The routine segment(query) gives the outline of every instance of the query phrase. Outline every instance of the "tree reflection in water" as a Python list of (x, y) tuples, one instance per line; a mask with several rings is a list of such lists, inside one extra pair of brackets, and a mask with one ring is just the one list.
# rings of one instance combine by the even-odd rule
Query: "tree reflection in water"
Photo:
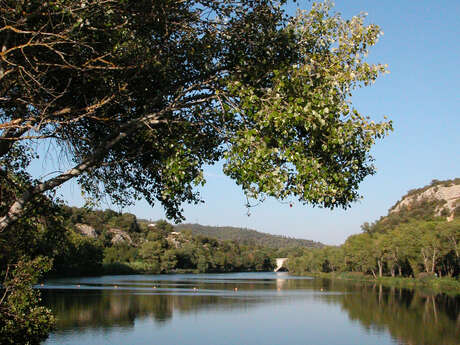
[(388, 330), (392, 336), (404, 344), (413, 345), (460, 345), (460, 294), (454, 297), (443, 294), (434, 295), (426, 291), (384, 287), (380, 285), (364, 285), (356, 283), (344, 288), (351, 293), (338, 296), (328, 296), (327, 299), (332, 303), (339, 303), (348, 314), (350, 319), (358, 321), (368, 330)]
[[(119, 289), (98, 289), (84, 290), (70, 289), (44, 290), (43, 295), (45, 303), (53, 308), (58, 320), (58, 333), (74, 329), (88, 329), (133, 328), (136, 320), (151, 318), (158, 326), (172, 319), (174, 313), (200, 313), (208, 311), (229, 311), (244, 308), (248, 310), (258, 305), (269, 303), (276, 303), (288, 299), (294, 304), (297, 299), (313, 298), (322, 302), (341, 306), (351, 320), (358, 321), (367, 331), (387, 331), (399, 343), (413, 345), (460, 345), (460, 296), (436, 295), (420, 290), (412, 290), (322, 279), (306, 280), (284, 276), (280, 279), (209, 279), (153, 282), (149, 281), (121, 281)], [(146, 289), (154, 284), (158, 284), (158, 289)]]

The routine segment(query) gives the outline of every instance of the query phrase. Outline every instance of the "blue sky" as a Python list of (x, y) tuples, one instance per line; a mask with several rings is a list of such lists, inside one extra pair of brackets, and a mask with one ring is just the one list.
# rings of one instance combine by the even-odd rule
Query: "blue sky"
[[(460, 0), (432, 1), (371, 1), (343, 0), (336, 2), (335, 10), (347, 18), (362, 12), (368, 12), (367, 23), (379, 24), (384, 34), (370, 52), (369, 61), (389, 64), (390, 74), (383, 76), (371, 87), (358, 90), (353, 97), (353, 103), (358, 110), (376, 120), (382, 120), (385, 114), (394, 121), (394, 132), (376, 144), (372, 152), (378, 170), (376, 175), (366, 178), (359, 189), (364, 198), (346, 211), (340, 209), (332, 211), (295, 204), (292, 208), (273, 199), (266, 201), (263, 205), (250, 209), (251, 215), (247, 216), (244, 194), (232, 181), (223, 175), (219, 165), (206, 169), (205, 174), (208, 182), (201, 192), (205, 203), (200, 205), (184, 205), (186, 221), (210, 225), (227, 225), (250, 228), (269, 233), (309, 239), (329, 244), (341, 244), (351, 234), (360, 232), (360, 225), (366, 221), (373, 221), (386, 214), (388, 209), (409, 190), (429, 184), (432, 179), (451, 179), (460, 175)], [(155, 219), (166, 218), (161, 207), (151, 207), (144, 201), (123, 210), (134, 213), (141, 218)], [(60, 192), (70, 205), (81, 205), (80, 189), (74, 184), (70, 183), (61, 188)], [(300, 1), (297, 6), (307, 10), (312, 2)], [(288, 8), (290, 13), (296, 12), (291, 4)], [(101, 208), (109, 207), (103, 204)]]

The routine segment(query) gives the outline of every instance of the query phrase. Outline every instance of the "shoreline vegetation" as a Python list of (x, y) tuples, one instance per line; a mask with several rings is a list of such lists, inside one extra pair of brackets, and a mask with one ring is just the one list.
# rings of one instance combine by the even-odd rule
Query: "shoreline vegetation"
[[(236, 269), (232, 270), (214, 269), (209, 269), (205, 272), (201, 271), (197, 268), (175, 268), (168, 271), (158, 272), (155, 267), (144, 263), (139, 261), (140, 262), (128, 263), (114, 263), (104, 264), (103, 263), (100, 276), (111, 275), (131, 275), (129, 274), (140, 275), (160, 274), (162, 275), (185, 274), (200, 274), (227, 273), (250, 272), (272, 272), (274, 269)], [(56, 276), (56, 278), (62, 278), (67, 276)]]
[(324, 277), (353, 280), (377, 282), (391, 286), (414, 287), (424, 287), (443, 292), (460, 290), (460, 178), (444, 181), (433, 180), (430, 185), (410, 191), (390, 209), (387, 215), (372, 223), (364, 223), (361, 227), (362, 233), (350, 235), (342, 245), (306, 249), (300, 254), (293, 253), (289, 255), (288, 268), (292, 274), (303, 275), (317, 274)]
[(407, 277), (377, 277), (375, 278), (371, 275), (362, 274), (361, 272), (320, 272), (316, 273), (311, 272), (303, 274), (291, 274), (299, 276), (310, 276), (316, 278), (320, 278), (334, 280), (342, 280), (355, 282), (379, 284), (388, 287), (429, 290), (427, 292), (435, 293), (437, 294), (442, 293), (452, 295), (460, 295), (460, 282), (459, 278), (443, 277), (427, 276), (419, 278)]
[[(454, 295), (460, 295), (460, 279), (451, 277), (439, 277), (428, 275), (416, 278), (410, 277), (377, 277), (359, 272), (307, 272), (300, 274), (293, 272), (288, 272), (293, 276), (307, 276), (315, 278), (356, 282), (367, 284), (378, 284), (388, 287), (392, 287), (412, 289), (422, 289), (430, 293)], [(274, 270), (235, 270), (231, 271), (227, 270), (210, 270), (203, 272), (198, 269), (185, 269), (179, 268), (164, 272), (158, 273), (154, 267), (150, 267), (143, 262), (136, 262), (134, 263), (117, 263), (103, 264), (101, 271), (94, 276), (123, 275), (140, 275), (159, 274), (163, 275), (184, 274), (199, 274), (251, 272), (271, 272)], [(51, 274), (48, 278), (61, 278), (70, 276), (55, 275)], [(82, 276), (77, 274), (75, 277)]]
[[(445, 181), (434, 181), (428, 186), (411, 191), (396, 204), (399, 208), (373, 223), (363, 223), (361, 234), (350, 235), (342, 246), (326, 246), (312, 241), (293, 239), (261, 233), (252, 230), (227, 227), (205, 227), (198, 224), (185, 224), (180, 227), (175, 227), (165, 221), (152, 222), (138, 218), (134, 215), (118, 213), (110, 210), (100, 211), (91, 211), (74, 207), (62, 207), (63, 217), (66, 221), (65, 228), (72, 233), (64, 251), (54, 257), (54, 269), (48, 277), (127, 274), (218, 273), (259, 271), (272, 271), (275, 266), (275, 258), (288, 257), (287, 268), (292, 275), (309, 275), (325, 278), (377, 283), (389, 286), (430, 289), (435, 292), (456, 293), (460, 291), (459, 275), (460, 271), (460, 207), (458, 202), (451, 205), (452, 209), (447, 209), (448, 203), (442, 200), (418, 200), (418, 195), (455, 187), (460, 184), (460, 179)], [(445, 216), (450, 214), (453, 218), (448, 222)], [(409, 204), (407, 198), (414, 198)]]

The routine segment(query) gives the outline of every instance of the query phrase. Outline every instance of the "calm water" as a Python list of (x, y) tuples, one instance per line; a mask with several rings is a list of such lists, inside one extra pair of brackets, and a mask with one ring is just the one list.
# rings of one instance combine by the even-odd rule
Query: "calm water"
[(201, 344), (257, 345), (268, 344), (382, 345), (391, 344), (429, 345), (460, 344), (460, 295), (454, 298), (443, 295), (434, 296), (424, 292), (328, 280), (293, 277), (285, 273), (238, 273), (230, 274), (108, 276), (103, 277), (62, 279), (50, 281), (42, 287), (43, 299), (54, 311), (58, 319), (57, 329), (44, 344), (124, 344)]

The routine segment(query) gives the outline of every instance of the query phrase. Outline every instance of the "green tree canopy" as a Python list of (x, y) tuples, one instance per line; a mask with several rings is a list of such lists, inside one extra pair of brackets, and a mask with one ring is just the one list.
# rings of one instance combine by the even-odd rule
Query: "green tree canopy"
[[(375, 25), (363, 25), (363, 15), (344, 20), (337, 14), (331, 14), (330, 3), (314, 4), (310, 12), (300, 12), (293, 18), (288, 18), (279, 2), (267, 0), (218, 1), (202, 0), (168, 1), (132, 0), (1, 0), (0, 40), (2, 45), (0, 64), (0, 176), (2, 185), (12, 183), (18, 192), (1, 205), (0, 231), (4, 230), (29, 211), (34, 199), (39, 195), (53, 190), (70, 179), (77, 179), (86, 192), (96, 196), (106, 193), (121, 204), (143, 197), (151, 204), (161, 202), (170, 218), (181, 219), (181, 203), (201, 201), (195, 186), (204, 182), (201, 167), (224, 159), (224, 172), (234, 179), (250, 198), (262, 199), (270, 195), (281, 199), (296, 197), (302, 202), (326, 207), (347, 206), (358, 197), (358, 184), (374, 170), (369, 151), (375, 139), (385, 135), (391, 127), (391, 122), (374, 123), (355, 109), (350, 102), (352, 89), (370, 84), (385, 70), (384, 66), (368, 64), (364, 59), (368, 50), (377, 40), (381, 30)], [(68, 170), (51, 174), (41, 180), (34, 180), (26, 174), (29, 160), (38, 155), (37, 142), (46, 142), (71, 164)], [(26, 183), (19, 184), (14, 178), (19, 174), (25, 176)]]

